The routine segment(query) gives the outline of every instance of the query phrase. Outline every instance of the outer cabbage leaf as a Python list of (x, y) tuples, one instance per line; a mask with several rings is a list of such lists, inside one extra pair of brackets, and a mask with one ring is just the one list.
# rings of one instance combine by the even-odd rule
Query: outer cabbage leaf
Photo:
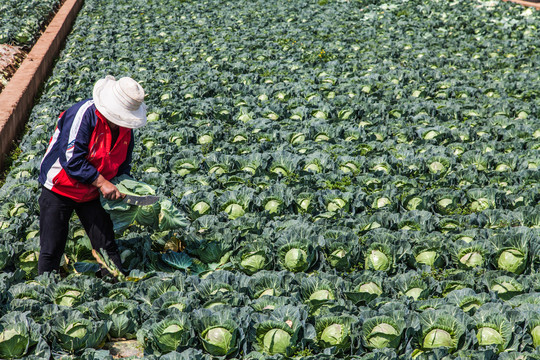
[[(107, 200), (101, 197), (101, 202), (103, 207), (110, 215), (114, 225), (115, 232), (121, 232), (128, 228), (131, 224), (137, 224), (162, 231), (184, 228), (188, 225), (187, 221), (183, 214), (167, 199), (160, 200), (151, 205), (140, 206), (130, 205), (120, 200)], [(126, 175), (122, 175), (112, 180), (121, 193), (139, 196), (152, 195), (156, 194), (154, 186), (141, 182), (136, 181)]]

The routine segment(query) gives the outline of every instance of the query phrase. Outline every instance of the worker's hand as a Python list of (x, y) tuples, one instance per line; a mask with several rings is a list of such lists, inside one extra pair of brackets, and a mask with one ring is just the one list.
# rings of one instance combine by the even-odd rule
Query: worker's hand
[(105, 199), (109, 200), (113, 200), (122, 199), (125, 195), (121, 193), (120, 192), (116, 187), (115, 185), (108, 181), (107, 181), (103, 183), (103, 184), (99, 189)]
[(121, 199), (126, 196), (120, 192), (114, 184), (107, 180), (100, 174), (96, 180), (92, 184), (97, 187), (105, 199), (110, 200), (114, 200)]

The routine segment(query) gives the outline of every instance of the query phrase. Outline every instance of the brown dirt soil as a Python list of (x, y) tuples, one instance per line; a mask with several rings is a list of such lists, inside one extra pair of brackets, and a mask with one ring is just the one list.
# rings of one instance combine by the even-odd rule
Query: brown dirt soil
[(21, 47), (8, 45), (0, 45), (0, 92), (1, 92), (15, 72), (24, 58), (26, 57), (27, 53)]
[[(114, 359), (119, 359), (125, 358), (138, 359), (143, 359), (144, 355), (141, 345), (135, 340), (122, 340), (110, 342), (105, 344), (104, 349), (109, 350)], [(118, 338), (114, 340), (119, 340)]]

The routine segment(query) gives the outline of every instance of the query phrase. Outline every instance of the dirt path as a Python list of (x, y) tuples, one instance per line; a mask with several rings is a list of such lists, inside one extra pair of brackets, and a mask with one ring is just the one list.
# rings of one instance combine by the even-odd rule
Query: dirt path
[(4, 44), (0, 44), (0, 92), (2, 91), (9, 81), (19, 66), (22, 61), (26, 56), (27, 52), (23, 51), (22, 47), (8, 45)]

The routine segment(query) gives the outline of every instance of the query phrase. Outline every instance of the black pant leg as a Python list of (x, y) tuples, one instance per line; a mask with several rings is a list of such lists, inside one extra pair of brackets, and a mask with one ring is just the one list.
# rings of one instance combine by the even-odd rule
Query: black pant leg
[(113, 224), (108, 213), (102, 207), (99, 199), (77, 204), (75, 210), (86, 232), (90, 239), (93, 248), (97, 251), (100, 249), (104, 249), (107, 253), (109, 257), (114, 263), (120, 271), (124, 272), (117, 244), (115, 238)]
[(40, 212), (40, 253), (38, 261), (38, 274), (42, 274), (46, 272), (58, 271), (61, 259), (64, 252), (67, 239), (70, 219), (74, 209), (75, 202), (70, 199), (57, 194), (43, 187), (39, 200)]

